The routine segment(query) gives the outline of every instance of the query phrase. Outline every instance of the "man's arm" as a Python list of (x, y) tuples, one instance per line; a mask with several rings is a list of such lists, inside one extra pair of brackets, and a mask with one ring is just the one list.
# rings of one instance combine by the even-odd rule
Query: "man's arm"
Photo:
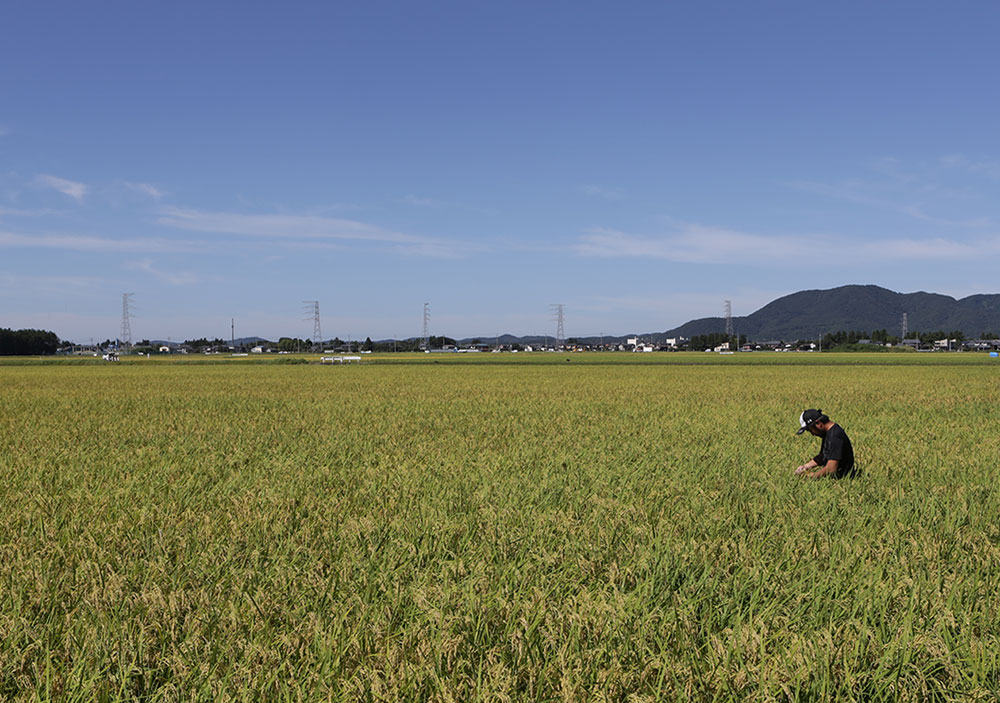
[(838, 460), (831, 459), (821, 468), (817, 471), (805, 474), (806, 478), (811, 478), (818, 479), (835, 473), (838, 467)]
[(799, 475), (819, 465), (814, 459), (804, 464), (799, 466), (795, 471), (795, 475)]

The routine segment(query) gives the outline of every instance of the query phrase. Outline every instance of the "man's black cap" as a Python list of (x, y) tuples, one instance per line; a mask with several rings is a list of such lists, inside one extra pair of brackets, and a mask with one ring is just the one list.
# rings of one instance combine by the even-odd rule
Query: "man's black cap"
[(823, 415), (822, 411), (817, 409), (806, 409), (800, 416), (800, 427), (796, 433), (797, 435), (801, 434), (818, 421)]

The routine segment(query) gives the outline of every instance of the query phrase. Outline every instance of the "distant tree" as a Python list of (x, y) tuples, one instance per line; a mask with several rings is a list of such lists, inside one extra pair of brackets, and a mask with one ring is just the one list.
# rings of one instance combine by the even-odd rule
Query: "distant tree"
[(15, 330), (3, 328), (0, 331), (0, 355), (44, 355), (53, 354), (59, 349), (59, 338), (54, 332), (34, 329), (27, 329)]
[(442, 348), (447, 345), (455, 345), (456, 341), (457, 340), (443, 336), (429, 336), (429, 344), (430, 348)]
[(373, 343), (369, 335), (362, 346), (362, 350), (369, 352), (373, 350)]
[(311, 343), (297, 338), (281, 337), (278, 342), (277, 347), (279, 351), (291, 352), (298, 351), (304, 348), (308, 349)]
[(997, 337), (996, 333), (991, 331), (985, 331), (980, 334), (980, 339), (996, 339)]
[(726, 342), (729, 342), (732, 348), (737, 342), (736, 337), (727, 335), (724, 333), (712, 333), (705, 335), (698, 335), (692, 336), (688, 344), (689, 349), (693, 351), (702, 351), (714, 348), (721, 345)]

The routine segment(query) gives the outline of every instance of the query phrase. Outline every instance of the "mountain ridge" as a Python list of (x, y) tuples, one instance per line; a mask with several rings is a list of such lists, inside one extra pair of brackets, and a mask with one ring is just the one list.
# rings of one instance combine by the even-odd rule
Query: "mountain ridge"
[[(852, 284), (828, 289), (813, 289), (801, 291), (777, 298), (749, 315), (733, 318), (734, 331), (755, 340), (774, 339), (809, 339), (831, 332), (856, 330), (868, 332), (884, 329), (897, 336), (902, 332), (902, 314), (907, 313), (907, 327), (910, 332), (959, 331), (971, 337), (1000, 329), (1000, 294), (975, 294), (959, 299), (942, 294), (925, 292), (901, 293), (877, 286)], [(656, 336), (691, 336), (725, 331), (725, 318), (711, 317), (692, 320)]]

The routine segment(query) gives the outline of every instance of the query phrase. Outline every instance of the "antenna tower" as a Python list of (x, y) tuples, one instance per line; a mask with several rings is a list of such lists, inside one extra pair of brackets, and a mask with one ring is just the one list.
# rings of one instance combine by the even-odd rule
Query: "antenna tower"
[(555, 315), (555, 319), (557, 323), (557, 327), (555, 339), (555, 348), (562, 348), (565, 346), (564, 323), (564, 314), (565, 304), (551, 304), (551, 308)]
[(725, 324), (725, 333), (727, 337), (732, 337), (734, 334), (734, 330), (732, 318), (732, 306), (730, 300), (725, 300), (724, 310)]
[(907, 314), (905, 311), (902, 316), (902, 325), (901, 327), (902, 331), (902, 335), (901, 339), (906, 339), (908, 334), (908, 325)]
[(119, 346), (128, 349), (132, 347), (132, 336), (130, 323), (131, 313), (130, 300), (134, 293), (124, 293), (122, 297), (122, 316), (120, 341)]
[(430, 313), (430, 304), (425, 301), (423, 311), (423, 324), (422, 345), (422, 349), (429, 350), (429, 335)]
[(321, 347), (323, 342), (321, 330), (320, 318), (319, 301), (302, 301), (305, 306), (304, 311), (310, 316), (304, 319), (313, 319), (313, 334), (312, 341), (315, 346)]

